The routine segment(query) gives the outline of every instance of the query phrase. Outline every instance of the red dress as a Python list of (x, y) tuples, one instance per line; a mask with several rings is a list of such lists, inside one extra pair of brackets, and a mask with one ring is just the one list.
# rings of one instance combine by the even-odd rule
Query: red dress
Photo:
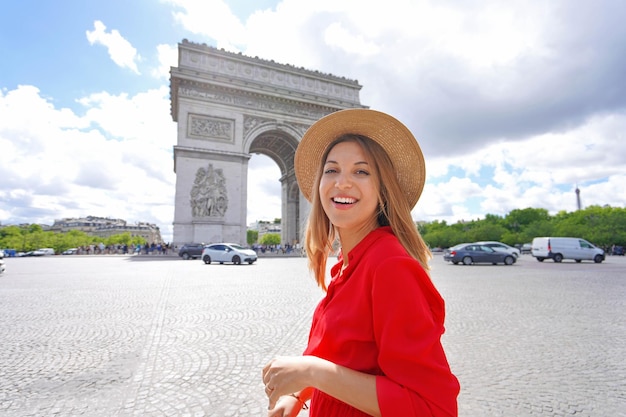
[[(440, 341), (444, 328), (444, 302), (421, 265), (407, 253), (389, 227), (381, 227), (368, 234), (348, 255), (350, 265), (341, 273), (342, 259), (330, 270), (332, 278), (327, 293), (315, 310), (307, 348), (303, 354), (319, 357), (349, 368), (377, 376), (376, 387), (379, 406), (383, 417), (457, 416), (457, 397), (460, 389), (458, 381), (451, 371)], [(362, 416), (366, 414), (315, 389), (310, 406), (310, 417)]]

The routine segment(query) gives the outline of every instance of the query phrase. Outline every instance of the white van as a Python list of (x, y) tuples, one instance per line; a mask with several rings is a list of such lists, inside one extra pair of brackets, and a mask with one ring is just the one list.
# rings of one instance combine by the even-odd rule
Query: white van
[(51, 248), (42, 248), (35, 252), (41, 253), (39, 254), (43, 255), (55, 255), (55, 250)]
[(532, 255), (541, 263), (545, 259), (551, 258), (555, 262), (560, 262), (564, 259), (572, 259), (578, 262), (585, 260), (592, 260), (596, 263), (601, 263), (605, 258), (605, 253), (602, 249), (598, 248), (584, 239), (567, 237), (539, 237), (533, 239), (531, 251)]

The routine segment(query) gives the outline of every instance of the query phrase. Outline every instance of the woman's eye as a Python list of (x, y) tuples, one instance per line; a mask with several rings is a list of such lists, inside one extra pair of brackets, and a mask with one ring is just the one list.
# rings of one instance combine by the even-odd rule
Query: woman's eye
[(355, 172), (357, 173), (355, 174), (362, 175), (369, 175), (369, 172), (364, 170), (359, 170)]
[(333, 168), (329, 168), (324, 171), (324, 174), (332, 174), (337, 172), (337, 170)]

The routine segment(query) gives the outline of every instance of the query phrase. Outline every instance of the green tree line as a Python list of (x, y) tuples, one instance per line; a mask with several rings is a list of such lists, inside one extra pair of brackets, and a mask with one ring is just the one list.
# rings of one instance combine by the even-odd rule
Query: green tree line
[(107, 246), (114, 245), (144, 245), (146, 242), (144, 238), (137, 236), (131, 236), (128, 232), (111, 236), (106, 238), (90, 235), (84, 232), (75, 230), (64, 232), (60, 232), (44, 231), (40, 225), (34, 224), (29, 225), (13, 225), (0, 228), (0, 248), (5, 249), (14, 249), (19, 252), (26, 252), (36, 250), (42, 248), (53, 248), (57, 254), (62, 252), (70, 248), (84, 247), (101, 243)]
[(576, 237), (585, 239), (600, 247), (608, 248), (614, 245), (626, 246), (626, 209), (607, 206), (590, 206), (584, 209), (572, 212), (562, 211), (552, 216), (544, 209), (529, 208), (521, 209), (516, 209), (504, 216), (488, 214), (482, 219), (466, 222), (460, 222), (448, 225), (445, 221), (436, 221), (428, 223), (419, 224), (418, 227), (424, 239), (431, 248), (447, 248), (459, 243), (481, 241), (499, 241), (513, 246), (532, 242), (533, 237)]
[[(626, 247), (626, 208), (591, 206), (584, 209), (572, 212), (562, 211), (552, 216), (547, 210), (534, 208), (516, 209), (503, 216), (487, 214), (484, 219), (448, 224), (444, 221), (421, 223), (417, 226), (424, 239), (431, 248), (447, 248), (459, 243), (488, 240), (499, 241), (513, 246), (531, 242), (534, 237), (548, 236), (559, 237), (581, 237), (601, 247), (608, 248), (614, 244)], [(54, 248), (57, 254), (70, 248), (102, 243), (108, 246), (122, 244), (130, 245), (145, 244), (145, 240), (138, 236), (133, 237), (128, 233), (115, 235), (105, 239), (79, 231), (70, 231), (64, 233), (45, 231), (37, 224), (22, 226), (7, 226), (0, 229), (0, 248), (13, 249), (24, 252), (46, 247)], [(258, 234), (248, 232), (248, 245), (257, 241)], [(268, 241), (277, 237), (280, 244), (280, 236), (268, 236)]]

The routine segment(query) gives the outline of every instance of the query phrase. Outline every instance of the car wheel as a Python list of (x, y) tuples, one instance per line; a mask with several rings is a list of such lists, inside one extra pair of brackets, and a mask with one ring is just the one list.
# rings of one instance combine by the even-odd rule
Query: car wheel
[(254, 260), (250, 260), (249, 259), (248, 264), (250, 264), (250, 265), (254, 263)]
[(563, 256), (562, 255), (557, 253), (558, 254), (555, 254), (553, 258), (554, 262), (558, 263), (562, 262), (563, 258)]
[(513, 256), (506, 256), (504, 259), (504, 264), (507, 265), (512, 265), (514, 263), (515, 259), (514, 260)]
[(539, 257), (536, 258), (538, 262), (543, 262), (545, 258)]
[(467, 256), (463, 258), (462, 261), (464, 265), (471, 265), (473, 261), (472, 262), (472, 258), (468, 256)]
[(604, 260), (603, 259), (602, 255), (596, 255), (594, 258), (594, 262), (596, 263), (600, 263)]
[(453, 261), (451, 262), (455, 265), (458, 265), (459, 262), (457, 261)]
[(575, 259), (576, 264), (577, 263), (581, 263), (582, 260), (580, 259)]
[(182, 258), (185, 260), (189, 260), (190, 259), (190, 255), (186, 252), (182, 254)]
[(211, 259), (209, 255), (205, 255), (203, 258), (203, 260), (205, 264), (209, 264), (211, 263)]
[(234, 257), (233, 255), (232, 262), (237, 265), (241, 264), (241, 259), (238, 255), (235, 255)]

